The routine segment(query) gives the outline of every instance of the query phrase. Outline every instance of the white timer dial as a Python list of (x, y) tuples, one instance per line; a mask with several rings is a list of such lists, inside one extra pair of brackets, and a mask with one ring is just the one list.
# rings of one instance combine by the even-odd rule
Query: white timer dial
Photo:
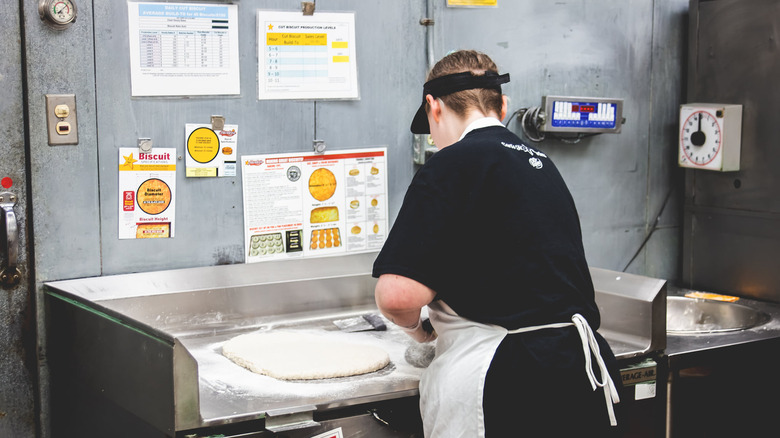
[(739, 166), (741, 127), (741, 105), (705, 104), (682, 105), (680, 112), (679, 165), (683, 167), (721, 171), (728, 171), (739, 170)]
[(681, 159), (685, 159), (695, 165), (704, 166), (710, 164), (719, 157), (722, 140), (721, 126), (715, 116), (706, 111), (701, 110), (694, 112), (688, 116), (683, 125), (681, 135), (681, 144), (683, 156)]

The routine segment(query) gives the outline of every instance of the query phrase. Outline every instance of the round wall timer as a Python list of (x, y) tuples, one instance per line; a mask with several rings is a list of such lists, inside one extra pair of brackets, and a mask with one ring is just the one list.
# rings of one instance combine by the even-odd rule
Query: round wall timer
[(739, 164), (741, 136), (741, 117), (742, 109), (741, 105), (709, 104), (687, 104), (681, 106), (680, 115), (679, 158), (679, 166), (691, 168), (720, 171), (732, 171), (739, 170)]

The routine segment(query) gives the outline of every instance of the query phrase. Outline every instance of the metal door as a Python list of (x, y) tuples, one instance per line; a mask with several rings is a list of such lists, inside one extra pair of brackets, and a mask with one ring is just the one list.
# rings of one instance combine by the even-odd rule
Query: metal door
[(26, 155), (24, 104), (24, 92), (22, 76), (20, 2), (3, 2), (0, 8), (0, 42), (3, 54), (0, 58), (0, 114), (2, 138), (0, 146), (0, 213), (4, 219), (0, 221), (0, 249), (0, 364), (0, 436), (35, 436), (35, 409), (34, 382), (36, 373), (34, 299), (30, 279), (31, 268), (28, 264), (28, 241)]
[(780, 66), (777, 37), (780, 31), (780, 0), (745, 2), (736, 0), (691, 2), (688, 78), (688, 102), (711, 102), (743, 105), (740, 171), (731, 172), (712, 172), (701, 170), (687, 170), (684, 215), (683, 277), (685, 286), (751, 297), (776, 302), (780, 301), (780, 276), (776, 267), (780, 245), (780, 199), (777, 195), (780, 185), (780, 176), (776, 168), (780, 155), (776, 145), (780, 130), (777, 120), (777, 103), (780, 99), (780, 90), (775, 85), (775, 76)]

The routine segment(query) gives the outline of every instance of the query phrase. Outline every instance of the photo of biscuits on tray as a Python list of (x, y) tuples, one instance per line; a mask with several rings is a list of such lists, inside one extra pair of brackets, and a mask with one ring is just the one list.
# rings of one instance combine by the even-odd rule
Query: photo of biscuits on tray
[(311, 237), (310, 249), (313, 250), (329, 248), (336, 248), (341, 246), (341, 239), (339, 231), (339, 228), (329, 228), (325, 229), (318, 229), (312, 230)]

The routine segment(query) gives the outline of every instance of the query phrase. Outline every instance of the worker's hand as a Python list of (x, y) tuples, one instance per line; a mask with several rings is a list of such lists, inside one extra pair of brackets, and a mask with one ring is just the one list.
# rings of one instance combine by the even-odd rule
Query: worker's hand
[(437, 338), (437, 333), (428, 319), (423, 320), (419, 319), (415, 325), (410, 327), (405, 327), (401, 326), (402, 330), (419, 343), (425, 343), (433, 341)]

